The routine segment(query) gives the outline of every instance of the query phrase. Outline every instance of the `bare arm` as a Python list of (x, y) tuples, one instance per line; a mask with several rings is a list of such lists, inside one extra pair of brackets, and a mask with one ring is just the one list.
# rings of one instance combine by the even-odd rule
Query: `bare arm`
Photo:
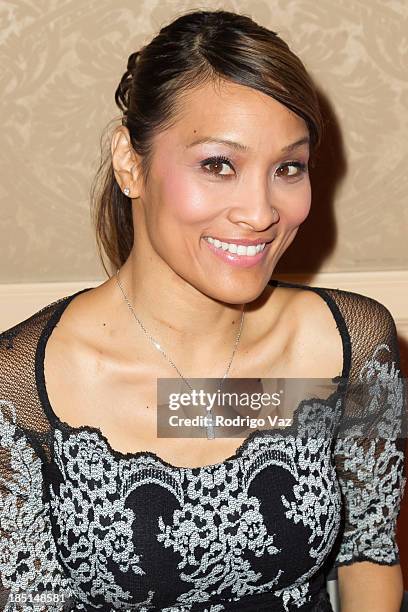
[(338, 567), (338, 580), (341, 608), (341, 612), (400, 612), (403, 595), (403, 582), (401, 568), (399, 564), (388, 566), (364, 561)]

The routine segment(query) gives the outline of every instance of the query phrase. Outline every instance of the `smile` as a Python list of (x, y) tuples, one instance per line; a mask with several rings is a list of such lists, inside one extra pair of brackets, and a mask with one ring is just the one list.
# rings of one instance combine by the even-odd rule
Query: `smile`
[(217, 259), (230, 266), (241, 268), (253, 268), (266, 261), (274, 241), (246, 245), (226, 242), (208, 236), (204, 236), (204, 242), (208, 248)]
[(255, 246), (253, 245), (247, 246), (239, 244), (223, 242), (220, 241), (211, 237), (205, 237), (204, 239), (216, 248), (240, 256), (254, 256), (264, 250), (266, 243), (260, 243)]

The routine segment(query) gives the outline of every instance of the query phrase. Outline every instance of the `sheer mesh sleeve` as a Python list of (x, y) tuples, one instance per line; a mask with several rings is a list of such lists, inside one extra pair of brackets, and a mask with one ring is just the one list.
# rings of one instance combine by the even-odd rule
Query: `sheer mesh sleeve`
[[(42, 481), (41, 460), (35, 453), (28, 439), (16, 424), (15, 406), (5, 400), (0, 400), (0, 598), (5, 611), (27, 610), (35, 607), (27, 598), (33, 599), (43, 591), (47, 593), (43, 600), (56, 594), (60, 595), (60, 602), (68, 599), (70, 594), (66, 589), (65, 579), (58, 563), (47, 510), (42, 499)], [(36, 603), (35, 610), (50, 610), (54, 608), (50, 601), (43, 605)], [(54, 609), (62, 610), (61, 604)], [(62, 587), (65, 595), (61, 596)]]
[(395, 323), (388, 309), (376, 300), (350, 292), (340, 297), (341, 306), (346, 314), (351, 343), (351, 364), (341, 422), (335, 439), (334, 454), (337, 473), (343, 499), (344, 521), (344, 534), (334, 563), (335, 567), (365, 560), (381, 564), (391, 565), (399, 563), (399, 553), (396, 537), (396, 523), (406, 482), (405, 466), (406, 418), (406, 382), (400, 371), (400, 360)]
[(42, 411), (35, 384), (35, 358), (38, 339), (48, 317), (54, 310), (50, 307), (0, 334), (0, 609), (10, 612), (34, 610), (44, 612), (67, 610), (72, 600), (70, 587), (57, 557), (55, 541), (52, 534), (49, 505), (46, 499), (43, 477), (44, 473), (43, 467), (47, 452), (47, 437), (49, 425)]

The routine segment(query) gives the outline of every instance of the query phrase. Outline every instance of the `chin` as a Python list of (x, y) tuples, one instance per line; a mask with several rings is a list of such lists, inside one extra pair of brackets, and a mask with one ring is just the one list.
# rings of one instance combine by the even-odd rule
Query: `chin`
[(226, 284), (223, 286), (218, 287), (213, 285), (207, 289), (200, 289), (207, 295), (220, 302), (228, 304), (247, 304), (257, 299), (264, 291), (269, 279), (267, 281), (259, 282), (251, 282), (245, 283), (241, 282)]

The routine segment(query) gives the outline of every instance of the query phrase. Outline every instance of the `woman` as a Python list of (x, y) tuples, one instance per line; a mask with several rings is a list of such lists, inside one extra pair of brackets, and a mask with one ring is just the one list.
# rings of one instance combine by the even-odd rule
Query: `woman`
[[(54, 302), (0, 335), (1, 390), (1, 513), (0, 576), (7, 610), (29, 610), (36, 595), (38, 609), (174, 611), (274, 610), (331, 611), (324, 580), (331, 566), (338, 567), (342, 612), (398, 612), (402, 594), (402, 580), (395, 534), (396, 522), (405, 483), (403, 444), (396, 426), (403, 407), (395, 324), (389, 311), (377, 301), (357, 293), (270, 281), (273, 270), (309, 213), (311, 197), (307, 163), (319, 144), (322, 124), (315, 92), (303, 65), (278, 36), (244, 16), (223, 11), (189, 12), (168, 25), (147, 45), (131, 56), (115, 96), (124, 118), (112, 135), (110, 153), (100, 172), (101, 191), (94, 190), (94, 216), (100, 253), (104, 250), (115, 273), (99, 287), (88, 288)], [(156, 380), (174, 377), (191, 388), (190, 378), (216, 378), (225, 372), (224, 379), (244, 378), (325, 379), (338, 384), (333, 394), (312, 405), (307, 401), (291, 408), (292, 422), (286, 433), (266, 428), (236, 439), (218, 434), (208, 419), (204, 437), (166, 438), (156, 435)], [(304, 436), (306, 423), (320, 431), (327, 425), (324, 437)], [(360, 389), (365, 380), (370, 393)]]

